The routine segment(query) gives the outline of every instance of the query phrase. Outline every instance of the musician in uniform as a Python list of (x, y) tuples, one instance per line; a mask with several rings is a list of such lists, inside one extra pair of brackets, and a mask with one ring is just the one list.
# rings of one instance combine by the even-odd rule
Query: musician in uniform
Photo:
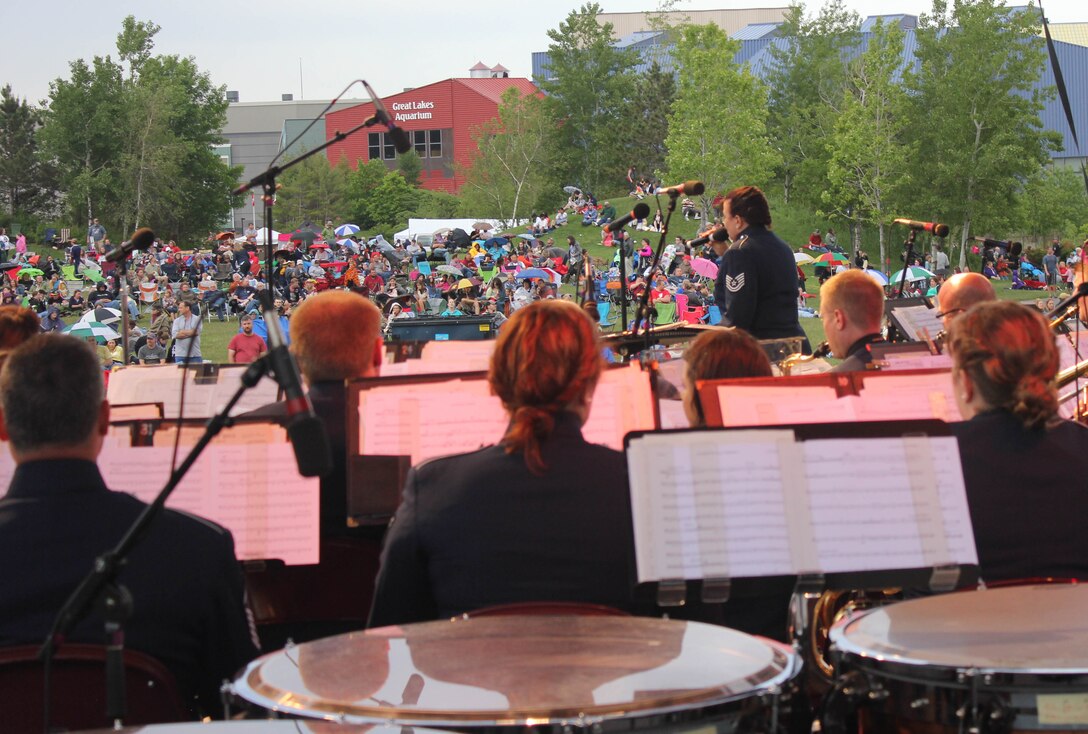
[(1014, 302), (995, 301), (977, 304), (950, 323), (948, 345), (953, 361), (953, 382), (959, 409), (966, 421), (951, 424), (958, 441), (982, 578), (986, 582), (1049, 576), (1088, 580), (1088, 482), (1078, 468), (1088, 454), (1088, 427), (1060, 419), (1054, 380), (1060, 363), (1054, 337), (1041, 314)]
[(881, 332), (883, 314), (884, 294), (879, 284), (859, 270), (851, 270), (833, 276), (820, 287), (821, 301), (820, 314), (828, 343), (834, 356), (843, 360), (831, 371), (842, 372), (865, 370), (872, 360), (870, 345), (884, 342)]
[[(722, 324), (746, 330), (758, 339), (772, 339), (805, 336), (798, 319), (796, 265), (791, 248), (769, 229), (772, 223), (768, 202), (762, 191), (756, 187), (744, 186), (726, 193), (722, 206), (723, 223), (733, 243), (720, 259), (715, 289), (715, 302), (722, 312)], [(808, 354), (811, 350), (806, 338), (803, 351)]]
[(490, 605), (535, 601), (574, 601), (629, 608), (635, 583), (633, 534), (624, 454), (586, 441), (582, 433), (602, 365), (596, 325), (575, 303), (555, 299), (536, 302), (516, 311), (500, 330), (488, 379), (511, 419), (499, 443), (470, 453), (435, 459), (414, 467), (408, 476), (401, 504), (386, 536), (369, 623), (372, 627), (446, 618)]

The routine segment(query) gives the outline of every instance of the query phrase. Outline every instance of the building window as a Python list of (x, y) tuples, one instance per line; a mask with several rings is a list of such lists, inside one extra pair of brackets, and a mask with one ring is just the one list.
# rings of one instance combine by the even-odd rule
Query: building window
[(371, 132), (368, 136), (368, 160), (381, 159), (381, 149), (382, 145), (381, 140), (381, 133), (375, 132)]
[(428, 138), (427, 131), (413, 131), (413, 142), (416, 153), (422, 158), (427, 158), (427, 142)]
[(442, 151), (441, 130), (429, 130), (430, 144), (430, 158), (442, 158)]

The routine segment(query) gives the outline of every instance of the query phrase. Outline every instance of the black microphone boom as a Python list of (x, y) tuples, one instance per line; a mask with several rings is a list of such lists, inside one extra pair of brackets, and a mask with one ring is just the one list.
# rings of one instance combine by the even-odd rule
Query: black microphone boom
[(912, 229), (928, 232), (939, 237), (944, 237), (948, 235), (950, 230), (948, 225), (931, 222), (919, 221), (903, 218), (895, 218), (894, 223), (907, 226)]
[(648, 216), (650, 210), (649, 205), (644, 202), (639, 202), (630, 213), (621, 217), (606, 225), (605, 229), (612, 234), (622, 229), (632, 221), (644, 219)]
[(155, 235), (151, 229), (145, 227), (136, 230), (131, 239), (127, 242), (123, 243), (105, 255), (105, 261), (110, 262), (118, 262), (128, 257), (128, 255), (135, 251), (148, 249), (155, 241)]
[(363, 84), (370, 96), (375, 109), (374, 117), (378, 122), (386, 127), (398, 154), (405, 154), (414, 147), (405, 132), (395, 125), (383, 103), (364, 79)]
[(677, 186), (667, 187), (658, 191), (671, 197), (676, 197), (681, 195), (688, 196), (695, 196), (702, 195), (705, 190), (705, 186), (703, 182), (695, 180), (691, 180)]
[(300, 474), (309, 477), (327, 475), (333, 468), (332, 453), (324, 425), (315, 413), (311, 401), (303, 390), (296, 364), (286, 345), (275, 310), (270, 309), (265, 312), (265, 321), (268, 335), (269, 351), (267, 358), (273, 374), (280, 388), (284, 390), (286, 413), (286, 427), (290, 441), (293, 447)]
[(687, 243), (692, 248), (700, 247), (712, 241), (718, 243), (726, 242), (729, 238), (727, 230), (723, 227), (717, 227), (694, 239)]

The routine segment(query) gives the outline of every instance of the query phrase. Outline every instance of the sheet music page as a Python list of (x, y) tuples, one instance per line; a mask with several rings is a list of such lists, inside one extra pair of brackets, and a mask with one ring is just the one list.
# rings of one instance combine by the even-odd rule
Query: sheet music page
[(898, 306), (893, 309), (893, 313), (905, 330), (910, 341), (924, 341), (922, 334), (923, 329), (927, 330), (930, 338), (934, 338), (943, 328), (941, 320), (936, 317), (939, 309), (929, 308), (923, 305), (915, 306)]
[(490, 360), (495, 348), (496, 339), (467, 341), (456, 340), (446, 341), (430, 341), (425, 344), (419, 361), (425, 365), (423, 373), (442, 372), (461, 372), (488, 371), (490, 367)]
[(636, 362), (622, 368), (603, 370), (594, 394), (589, 417), (582, 429), (583, 436), (587, 442), (602, 444), (619, 451), (623, 451), (623, 438), (629, 431), (654, 430), (653, 407), (653, 396), (650, 383), (650, 376)]
[(838, 398), (835, 388), (826, 386), (804, 386), (782, 387), (771, 385), (750, 386), (731, 384), (718, 387), (718, 397), (724, 426), (785, 425), (813, 423), (846, 422), (856, 420), (851, 402)]
[(790, 573), (793, 566), (779, 447), (794, 444), (793, 431), (780, 431), (688, 432), (671, 434), (649, 433), (632, 440), (627, 448), (639, 582), (667, 579), (754, 576)]
[(6, 495), (12, 479), (15, 469), (15, 463), (12, 457), (9, 449), (8, 442), (0, 440), (0, 497)]
[[(232, 394), (240, 385), (244, 367), (223, 367), (215, 384), (196, 384), (196, 370), (188, 369), (182, 370), (175, 364), (132, 366), (111, 373), (107, 393), (110, 403), (119, 405), (162, 401), (164, 418), (177, 418), (182, 375), (186, 377), (185, 416), (192, 418), (209, 418), (226, 404)], [(230, 415), (238, 415), (276, 400), (277, 386), (274, 380), (265, 377), (254, 387), (246, 391)]]
[(659, 411), (662, 429), (681, 429), (689, 427), (689, 422), (684, 411), (682, 400), (662, 399), (659, 402)]
[[(289, 565), (318, 563), (320, 526), (319, 509), (319, 479), (300, 477), (290, 443), (281, 443), (262, 445), (209, 445), (167, 501), (167, 507), (205, 517), (227, 528), (234, 536), (237, 557), (241, 560), (279, 558)], [(122, 447), (108, 444), (99, 456), (99, 466), (107, 485), (116, 490), (128, 492), (146, 502), (152, 502), (168, 480), (172, 450), (168, 447)]]
[(110, 422), (125, 421), (133, 421), (156, 420), (160, 419), (160, 411), (158, 406), (154, 403), (145, 403), (141, 404), (119, 405), (110, 405)]
[(361, 455), (391, 455), (410, 456), (413, 464), (435, 457), (474, 450), (498, 442), (505, 432), (509, 419), (498, 398), (490, 394), (490, 387), (485, 379), (471, 380), (446, 380), (441, 382), (405, 385), (378, 385), (359, 392), (360, 441), (358, 449)]
[(878, 421), (883, 420), (938, 419), (947, 422), (954, 422), (962, 420), (956, 400), (950, 372), (909, 375), (881, 372), (865, 373), (862, 389), (858, 392), (856, 410), (857, 420)]
[(882, 367), (882, 371), (914, 370), (921, 369), (951, 369), (952, 363), (951, 356), (947, 352), (937, 355), (926, 353), (896, 354), (888, 354), (885, 360), (886, 365)]
[[(946, 442), (933, 452), (922, 450), (911, 439), (893, 438), (810, 440), (802, 444), (808, 484), (812, 539), (817, 556), (816, 568), (825, 573), (926, 567), (936, 558), (946, 556), (949, 562), (968, 564), (977, 563), (958, 454), (952, 438), (920, 440)], [(938, 491), (926, 490), (926, 478), (937, 483)], [(953, 531), (947, 541), (940, 529), (949, 528)]]

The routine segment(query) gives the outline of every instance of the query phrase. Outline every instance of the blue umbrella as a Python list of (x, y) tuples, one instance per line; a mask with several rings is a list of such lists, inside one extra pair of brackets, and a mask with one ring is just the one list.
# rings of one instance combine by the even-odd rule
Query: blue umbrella
[(343, 238), (356, 233), (360, 231), (360, 227), (351, 223), (346, 223), (337, 227), (334, 231), (337, 236)]
[(496, 247), (500, 248), (505, 245), (509, 244), (509, 240), (504, 237), (494, 237), (487, 240), (483, 243), (484, 247), (490, 250)]
[(528, 268), (517, 273), (515, 277), (520, 280), (535, 278), (543, 278), (551, 281), (551, 274), (540, 268)]

